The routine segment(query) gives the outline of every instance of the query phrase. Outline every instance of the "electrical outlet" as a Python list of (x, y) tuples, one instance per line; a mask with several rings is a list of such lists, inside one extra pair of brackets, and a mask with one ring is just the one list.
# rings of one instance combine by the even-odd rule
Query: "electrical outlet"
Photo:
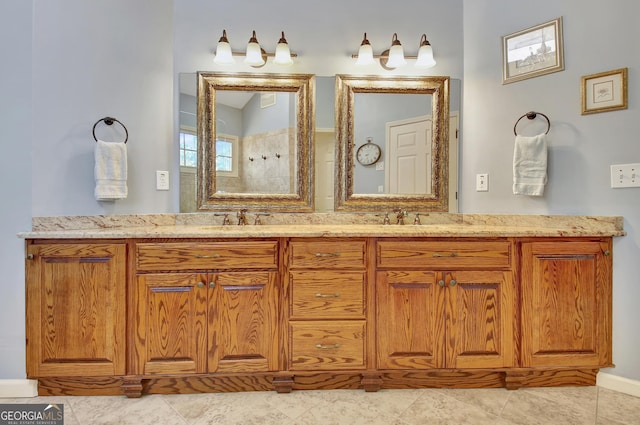
[(640, 187), (640, 163), (636, 163), (634, 164), (625, 164), (611, 165), (611, 187), (614, 188)]
[(380, 171), (384, 170), (384, 162), (382, 161), (380, 161), (376, 163), (376, 168), (375, 166), (376, 171)]
[(169, 190), (169, 172), (167, 171), (158, 171), (160, 170), (156, 171), (156, 190)]
[(483, 173), (481, 174), (477, 174), (476, 177), (476, 191), (480, 192), (481, 191), (485, 192), (489, 190), (488, 187), (488, 182), (489, 174), (487, 173)]

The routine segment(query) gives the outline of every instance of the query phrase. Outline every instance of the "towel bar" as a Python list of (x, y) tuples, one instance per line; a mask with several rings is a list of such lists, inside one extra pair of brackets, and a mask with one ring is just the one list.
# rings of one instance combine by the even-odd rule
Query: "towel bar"
[(111, 117), (105, 117), (100, 119), (94, 124), (93, 129), (93, 137), (96, 142), (98, 141), (98, 140), (95, 134), (95, 130), (98, 123), (102, 121), (107, 125), (111, 126), (115, 122), (119, 123), (124, 129), (126, 135), (124, 143), (126, 144), (128, 140), (128, 131), (125, 125), (121, 122), (115, 118)]
[(550, 129), (550, 121), (547, 115), (544, 114), (540, 112), (530, 111), (520, 117), (516, 122), (514, 126), (514, 135), (518, 136), (516, 129), (516, 128), (518, 124), (522, 118), (526, 117), (530, 120), (532, 120), (536, 118), (538, 114), (543, 116), (546, 119), (548, 126), (546, 131), (545, 134), (549, 134), (548, 133)]

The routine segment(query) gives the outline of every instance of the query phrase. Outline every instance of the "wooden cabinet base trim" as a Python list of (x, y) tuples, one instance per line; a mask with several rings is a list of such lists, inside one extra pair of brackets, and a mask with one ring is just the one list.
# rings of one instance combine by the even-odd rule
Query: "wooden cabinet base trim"
[(338, 371), (287, 373), (216, 374), (160, 376), (39, 378), (38, 396), (123, 395), (133, 399), (146, 394), (187, 394), (221, 392), (259, 391), (275, 391), (279, 393), (288, 393), (294, 390), (360, 389), (371, 392), (383, 389), (454, 388), (506, 388), (512, 390), (525, 387), (592, 386), (596, 383), (597, 368), (552, 368), (548, 369), (447, 369), (380, 371)]

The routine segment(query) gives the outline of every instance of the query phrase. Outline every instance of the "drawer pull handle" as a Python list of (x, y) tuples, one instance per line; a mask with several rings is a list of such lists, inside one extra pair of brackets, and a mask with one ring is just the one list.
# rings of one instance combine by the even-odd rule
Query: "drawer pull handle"
[(201, 259), (205, 259), (220, 258), (221, 256), (220, 254), (204, 255), (197, 254), (196, 253), (195, 258)]
[(452, 279), (450, 282), (450, 286), (455, 286), (457, 283), (455, 279)]
[(340, 344), (336, 344), (338, 343), (332, 345), (328, 345), (316, 344), (315, 347), (319, 349), (336, 349), (340, 347)]
[(438, 284), (440, 287), (444, 287), (445, 285), (445, 284), (444, 280), (440, 280), (439, 279)]
[(317, 293), (314, 295), (318, 298), (336, 298), (340, 297), (340, 293), (328, 294)]
[(326, 257), (339, 257), (340, 255), (340, 253), (316, 253), (315, 256), (319, 258)]
[(433, 257), (438, 257), (436, 258), (443, 257), (457, 257), (457, 253), (453, 252), (454, 253), (446, 254), (435, 253), (434, 252)]

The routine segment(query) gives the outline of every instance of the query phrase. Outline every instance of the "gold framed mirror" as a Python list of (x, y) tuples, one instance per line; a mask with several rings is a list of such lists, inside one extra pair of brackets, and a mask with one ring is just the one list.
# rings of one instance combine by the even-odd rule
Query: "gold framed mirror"
[[(336, 211), (380, 211), (400, 208), (418, 212), (447, 212), (449, 208), (448, 184), (449, 178), (449, 77), (392, 77), (336, 75), (335, 119), (337, 139), (335, 205)], [(386, 128), (386, 134), (379, 135), (383, 162), (359, 164), (355, 153), (365, 144), (377, 141), (368, 133), (381, 132), (373, 127), (381, 125)], [(364, 173), (366, 167), (384, 170), (385, 181), (373, 190), (361, 191), (357, 188), (356, 181), (367, 180), (355, 176), (360, 170)], [(420, 123), (406, 132), (397, 128), (416, 122)], [(404, 117), (389, 117), (398, 112), (407, 113)], [(375, 116), (375, 122), (366, 123), (369, 116)], [(412, 146), (408, 155), (403, 148)]]
[[(197, 110), (198, 153), (197, 164), (197, 208), (201, 211), (225, 211), (243, 209), (260, 211), (313, 212), (313, 176), (312, 169), (314, 153), (315, 113), (315, 76), (310, 74), (255, 74), (198, 72)], [(233, 113), (223, 114), (229, 108), (234, 109)], [(242, 107), (236, 105), (240, 100)]]

